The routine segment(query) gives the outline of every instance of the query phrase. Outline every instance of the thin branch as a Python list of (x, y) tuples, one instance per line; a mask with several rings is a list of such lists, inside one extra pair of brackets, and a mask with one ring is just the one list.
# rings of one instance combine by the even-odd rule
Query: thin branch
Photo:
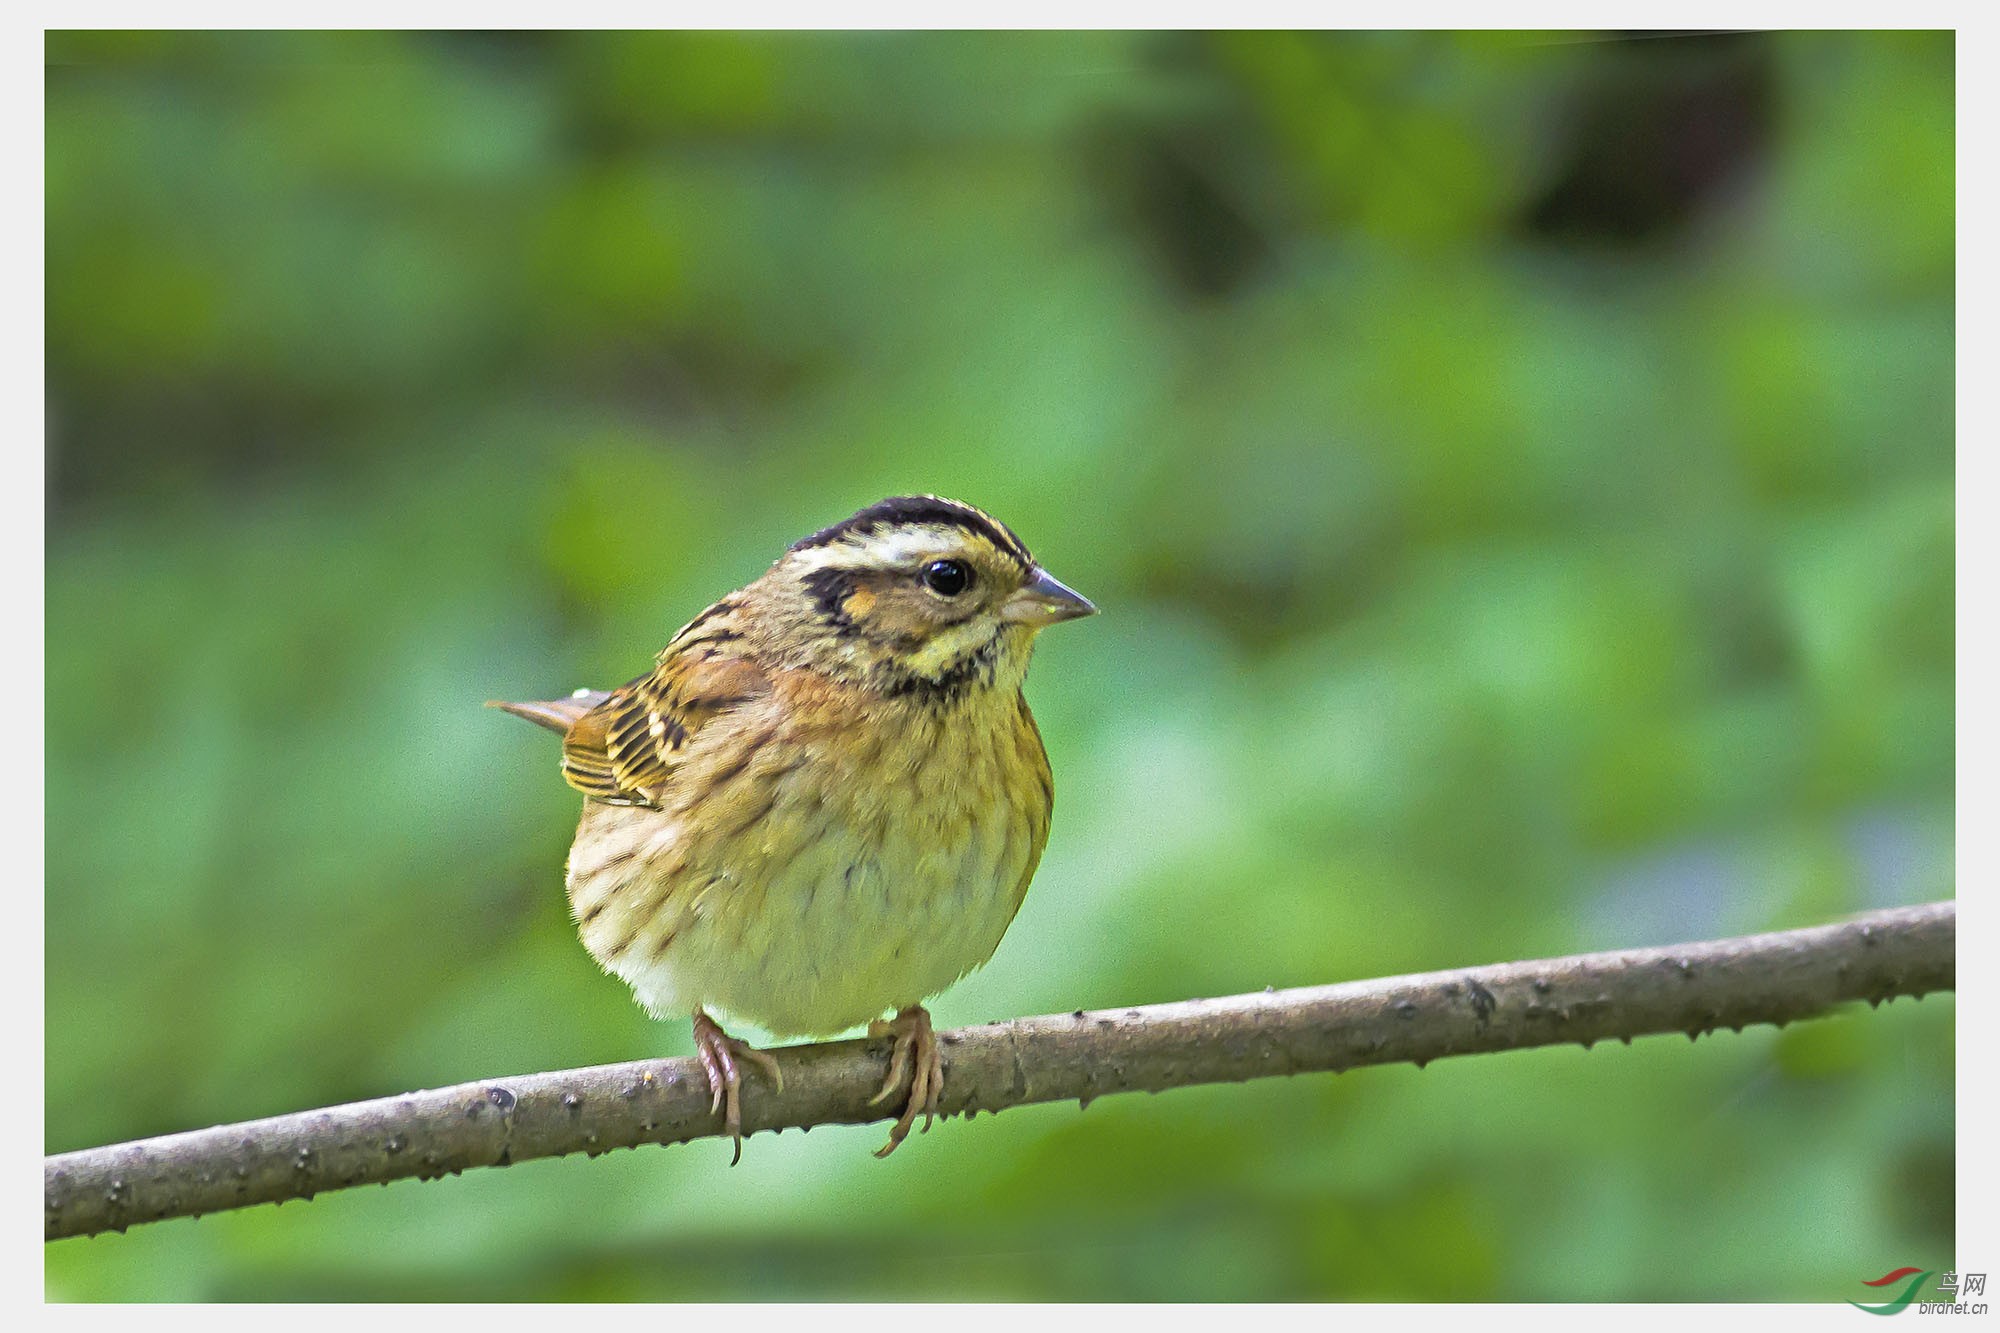
[[(1841, 1002), (1923, 995), (1955, 985), (1955, 904), (1945, 902), (1868, 914), (1834, 925), (1663, 948), (1637, 949), (1117, 1010), (1035, 1017), (945, 1033), (944, 1113), (969, 1114), (1027, 1104), (1397, 1062), (1676, 1032), (1689, 1035), (1820, 1016)], [(667, 1059), (535, 1074), (450, 1087), (58, 1155), (45, 1159), (45, 1237), (56, 1239), (413, 1176), (430, 1180), (470, 1168), (653, 1143), (682, 1142), (721, 1133), (702, 1074), (693, 1059)], [(871, 1122), (890, 1112), (868, 1102), (883, 1077), (884, 1043), (849, 1040), (781, 1048), (782, 1095), (752, 1072), (742, 1101), (745, 1132)]]

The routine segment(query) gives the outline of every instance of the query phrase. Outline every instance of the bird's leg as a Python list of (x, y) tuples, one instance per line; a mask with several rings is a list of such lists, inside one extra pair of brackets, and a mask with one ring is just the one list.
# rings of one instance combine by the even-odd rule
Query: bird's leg
[(897, 1091), (907, 1069), (910, 1081), (908, 1100), (885, 1145), (874, 1155), (886, 1158), (907, 1136), (919, 1112), (925, 1117), (924, 1132), (928, 1132), (933, 1115), (937, 1114), (943, 1079), (941, 1052), (928, 1012), (921, 1004), (902, 1009), (894, 1020), (871, 1022), (869, 1033), (873, 1039), (891, 1035), (895, 1042), (887, 1075), (881, 1088), (870, 1100), (871, 1104), (881, 1102)]
[(693, 1014), (693, 1032), (697, 1054), (712, 1092), (711, 1110), (723, 1111), (725, 1132), (732, 1137), (735, 1147), (731, 1166), (741, 1159), (740, 1073), (737, 1061), (741, 1059), (756, 1064), (768, 1074), (777, 1092), (783, 1092), (783, 1078), (777, 1062), (772, 1055), (726, 1033), (700, 1008)]

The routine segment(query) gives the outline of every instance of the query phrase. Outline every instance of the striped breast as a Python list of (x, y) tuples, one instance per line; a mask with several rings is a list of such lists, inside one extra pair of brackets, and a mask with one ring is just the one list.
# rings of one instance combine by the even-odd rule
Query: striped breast
[(663, 1018), (709, 1006), (782, 1035), (826, 1035), (928, 998), (988, 959), (1017, 911), (1048, 835), (1053, 783), (1039, 734), (1019, 690), (981, 692), (949, 709), (873, 696), (802, 673), (782, 673), (769, 696), (714, 719), (687, 743), (655, 808), (587, 802), (568, 866), (571, 905), (585, 944), (605, 967), (631, 983), (640, 1002)]

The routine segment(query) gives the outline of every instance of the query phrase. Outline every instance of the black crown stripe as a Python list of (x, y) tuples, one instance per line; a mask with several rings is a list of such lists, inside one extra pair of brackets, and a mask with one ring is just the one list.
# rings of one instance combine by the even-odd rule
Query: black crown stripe
[(1028, 550), (1010, 530), (977, 509), (935, 495), (889, 497), (865, 508), (850, 517), (798, 541), (789, 548), (793, 553), (831, 544), (850, 535), (909, 524), (932, 524), (954, 527), (977, 534), (1020, 561), (1026, 568), (1035, 564)]

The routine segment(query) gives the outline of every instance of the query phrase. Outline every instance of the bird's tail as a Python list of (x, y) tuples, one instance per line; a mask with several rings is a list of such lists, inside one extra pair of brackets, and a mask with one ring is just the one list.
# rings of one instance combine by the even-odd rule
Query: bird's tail
[(579, 690), (571, 696), (560, 700), (517, 702), (489, 700), (487, 706), (497, 708), (541, 725), (561, 734), (566, 734), (574, 723), (609, 697), (606, 691)]

